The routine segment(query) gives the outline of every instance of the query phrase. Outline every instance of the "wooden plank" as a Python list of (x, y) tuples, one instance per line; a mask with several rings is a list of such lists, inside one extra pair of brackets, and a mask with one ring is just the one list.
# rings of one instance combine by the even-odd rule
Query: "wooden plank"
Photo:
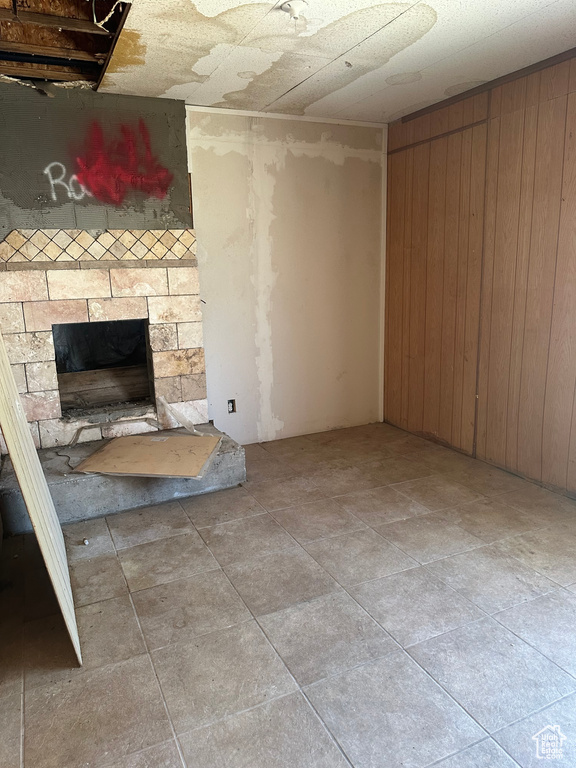
[(76, 467), (74, 471), (81, 473), (96, 473), (120, 476), (197, 478), (202, 476), (214, 452), (220, 444), (221, 437), (213, 435), (179, 435), (157, 434), (136, 435), (117, 438), (111, 441)]
[(456, 299), (455, 326), (455, 351), (452, 410), (452, 425), (451, 444), (462, 449), (462, 436), (461, 431), (464, 364), (466, 317), (466, 303), (467, 287), (470, 202), (472, 144), (472, 130), (468, 129), (462, 133), (462, 144), (459, 197), (458, 238), (458, 253)]
[(0, 424), (30, 519), (71, 640), (79, 663), (82, 663), (81, 652), (65, 548), (61, 527), (27, 422), (23, 406), (18, 393), (8, 358), (2, 334), (0, 332)]
[(541, 74), (540, 101), (544, 101), (558, 98), (567, 94), (569, 90), (570, 71), (571, 61), (564, 61), (554, 66), (544, 69)]
[(0, 52), (15, 53), (34, 56), (41, 56), (74, 61), (85, 61), (95, 63), (103, 63), (105, 58), (105, 53), (98, 57), (92, 53), (72, 48), (66, 48), (37, 45), (4, 40), (0, 40)]
[(525, 108), (526, 90), (526, 78), (521, 78), (503, 86), (501, 90), (501, 100), (500, 115), (502, 116)]
[(546, 388), (542, 442), (542, 478), (544, 482), (572, 491), (576, 490), (576, 477), (572, 471), (568, 477), (568, 458), (570, 454), (570, 437), (573, 417), (572, 408), (576, 379), (576, 261), (574, 248), (576, 241), (576, 92), (569, 96), (567, 116), (557, 262)]
[(389, 191), (388, 230), (386, 300), (387, 326), (385, 357), (386, 361), (385, 380), (386, 384), (385, 395), (385, 419), (399, 427), (401, 418), (402, 326), (403, 274), (404, 211), (406, 174), (406, 152), (400, 152), (389, 157), (389, 173), (388, 177)]
[(490, 352), (491, 318), (492, 287), (493, 279), (495, 236), (497, 203), (499, 147), (500, 137), (500, 117), (490, 120), (488, 127), (486, 173), (486, 181), (484, 227), (484, 256), (482, 266), (482, 280), (480, 322), (480, 344), (478, 366), (478, 408), (476, 426), (475, 452), (478, 458), (484, 459), (486, 455), (488, 380)]
[(441, 361), (442, 334), (443, 278), (444, 246), (444, 226), (446, 191), (447, 148), (449, 143), (445, 137), (432, 142), (430, 157), (429, 210), (428, 221), (426, 317), (425, 352), (425, 388), (424, 399), (423, 432), (431, 436), (437, 436), (439, 428)]
[(486, 408), (487, 420), (485, 457), (488, 461), (502, 465), (506, 462), (506, 426), (508, 383), (511, 348), (511, 334), (513, 310), (521, 182), (524, 112), (518, 110), (513, 112), (507, 111), (500, 117), (500, 131), (498, 173), (497, 204), (494, 239), (493, 278), (491, 309), (491, 330), (488, 343), (490, 347)]
[(130, 366), (91, 371), (87, 371), (58, 374), (58, 383), (62, 408), (66, 409), (141, 400), (150, 397), (150, 386), (147, 365), (140, 366)]
[(442, 441), (450, 444), (452, 439), (452, 421), (454, 386), (455, 343), (458, 276), (458, 258), (460, 186), (462, 143), (462, 133), (457, 133), (448, 137), (444, 245), (443, 292), (441, 350), (439, 424), (438, 435)]
[(18, 78), (27, 78), (39, 80), (47, 80), (72, 82), (81, 80), (92, 81), (96, 80), (95, 75), (84, 70), (57, 70), (49, 67), (43, 68), (39, 65), (12, 64), (0, 60), (0, 74)]
[(522, 367), (519, 414), (518, 449), (518, 470), (531, 479), (542, 480), (542, 434), (547, 367), (549, 346), (562, 183), (562, 173), (567, 100), (565, 96), (560, 98), (542, 102), (539, 107), (532, 228), (524, 336), (524, 355)]
[[(520, 386), (523, 352), (523, 344), (526, 302), (527, 281), (531, 235), (538, 110), (536, 99), (534, 105), (527, 108), (524, 117), (522, 164), (519, 210), (518, 239), (512, 322), (506, 421), (506, 457), (503, 465), (508, 469), (517, 470), (518, 466), (517, 448), (518, 444), (518, 417), (520, 398)], [(539, 73), (533, 76), (539, 78)]]
[(483, 252), (483, 235), (486, 177), (487, 125), (483, 124), (472, 128), (472, 145), (470, 199), (466, 309), (466, 319), (463, 380), (461, 449), (470, 454), (474, 454), (477, 401), (478, 353)]
[(414, 148), (414, 160), (412, 198), (412, 232), (410, 278), (410, 348), (408, 404), (408, 429), (415, 432), (421, 432), (423, 428), (425, 334), (426, 326), (426, 273), (428, 221), (428, 204), (430, 157), (430, 144), (427, 143)]
[(407, 149), (406, 154), (406, 174), (404, 212), (404, 235), (402, 265), (403, 269), (402, 304), (402, 332), (401, 407), (400, 426), (407, 430), (409, 418), (409, 391), (410, 385), (409, 376), (410, 354), (410, 316), (411, 312), (410, 299), (410, 283), (411, 257), (413, 222), (412, 217), (413, 176), (414, 156), (414, 149)]
[(91, 21), (83, 19), (71, 18), (49, 14), (44, 14), (27, 11), (19, 11), (16, 17), (11, 10), (0, 8), (0, 21), (8, 21), (16, 23), (22, 23), (35, 25), (94, 35), (111, 36), (112, 33), (98, 26)]

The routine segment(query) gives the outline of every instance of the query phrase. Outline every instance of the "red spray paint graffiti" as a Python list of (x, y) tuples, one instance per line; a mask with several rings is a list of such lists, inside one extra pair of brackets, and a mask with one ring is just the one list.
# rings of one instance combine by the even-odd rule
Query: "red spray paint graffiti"
[(174, 177), (152, 154), (149, 133), (145, 123), (140, 119), (137, 133), (132, 127), (121, 125), (122, 139), (106, 144), (102, 127), (96, 122), (92, 124), (85, 146), (84, 155), (76, 158), (76, 176), (79, 182), (96, 198), (103, 202), (118, 205), (122, 204), (129, 189), (137, 190), (150, 197), (164, 198)]

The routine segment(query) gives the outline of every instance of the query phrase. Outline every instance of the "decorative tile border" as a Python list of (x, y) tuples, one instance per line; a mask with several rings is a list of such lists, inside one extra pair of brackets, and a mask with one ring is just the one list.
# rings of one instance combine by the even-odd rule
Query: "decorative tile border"
[(189, 229), (169, 230), (109, 230), (93, 234), (87, 230), (69, 229), (42, 230), (26, 229), (12, 230), (0, 244), (0, 263), (100, 261), (147, 261), (196, 259), (196, 239), (194, 231)]

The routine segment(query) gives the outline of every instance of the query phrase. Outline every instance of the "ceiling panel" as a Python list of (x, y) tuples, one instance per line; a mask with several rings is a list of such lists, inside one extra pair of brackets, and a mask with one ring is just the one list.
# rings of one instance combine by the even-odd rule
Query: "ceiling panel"
[(570, 48), (576, 39), (575, 0), (484, 0), (474, 3), (461, 0), (420, 0), (416, 2), (386, 3), (375, 0), (310, 0), (301, 18), (294, 23), (280, 8), (281, 2), (239, 2), (231, 0), (135, 0), (102, 85), (103, 91), (184, 99), (188, 104), (349, 120), (385, 122)]

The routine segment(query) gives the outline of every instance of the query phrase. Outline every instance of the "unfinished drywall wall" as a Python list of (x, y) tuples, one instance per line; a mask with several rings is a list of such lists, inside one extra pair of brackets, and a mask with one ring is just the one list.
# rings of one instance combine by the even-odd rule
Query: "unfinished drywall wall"
[[(189, 165), (191, 169), (205, 339), (209, 413), (217, 426), (244, 444), (375, 421), (379, 416), (381, 237), (383, 133), (381, 129), (188, 111)], [(236, 399), (237, 413), (227, 414), (227, 400)]]
[(0, 242), (12, 229), (160, 229), (189, 227), (191, 222), (185, 139), (185, 109), (183, 104), (175, 101), (99, 94), (90, 89), (65, 89), (49, 83), (36, 87), (29, 87), (16, 83), (0, 83)]

